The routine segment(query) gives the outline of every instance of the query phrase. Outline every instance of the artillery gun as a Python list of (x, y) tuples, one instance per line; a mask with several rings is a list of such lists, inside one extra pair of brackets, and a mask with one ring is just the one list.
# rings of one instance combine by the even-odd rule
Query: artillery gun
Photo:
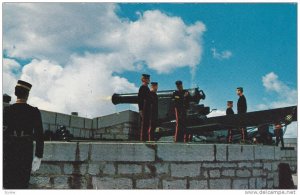
[[(261, 140), (267, 140), (266, 136), (270, 135), (267, 131), (269, 126), (275, 123), (280, 123), (285, 127), (294, 121), (297, 121), (297, 106), (292, 106), (288, 107), (265, 110), (225, 116), (211, 117), (206, 116), (211, 112), (209, 107), (199, 104), (200, 100), (204, 100), (206, 96), (204, 92), (198, 88), (187, 89), (191, 96), (190, 107), (189, 105), (187, 120), (187, 131), (191, 133), (196, 137), (204, 136), (205, 137), (214, 137), (216, 131), (223, 131), (229, 128), (233, 129), (234, 135), (233, 134), (234, 141), (238, 141), (240, 137), (238, 130), (242, 127), (247, 129), (248, 135), (248, 140), (252, 141), (252, 138), (260, 136)], [(158, 99), (158, 131), (155, 132), (155, 139), (158, 140), (162, 137), (174, 135), (176, 123), (175, 121), (174, 107), (172, 99), (173, 90), (157, 91)], [(129, 93), (127, 94), (113, 94), (112, 98), (112, 102), (114, 105), (121, 104), (138, 104), (138, 93)], [(275, 134), (271, 134), (271, 138)], [(215, 139), (213, 141), (221, 141)]]

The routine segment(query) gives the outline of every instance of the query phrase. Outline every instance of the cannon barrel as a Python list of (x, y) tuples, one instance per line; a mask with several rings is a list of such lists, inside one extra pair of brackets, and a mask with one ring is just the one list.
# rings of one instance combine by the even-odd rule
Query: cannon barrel
[[(136, 93), (118, 94), (116, 92), (112, 97), (112, 102), (114, 105), (123, 103), (128, 104), (137, 104), (138, 102), (138, 94)], [(205, 93), (201, 90), (198, 89), (200, 88), (190, 88), (192, 89), (187, 89), (189, 92), (191, 96), (191, 102), (194, 102), (198, 104), (201, 99), (205, 100)], [(175, 90), (166, 90), (162, 91), (158, 91), (157, 94), (159, 99), (164, 98), (171, 98), (174, 91)]]

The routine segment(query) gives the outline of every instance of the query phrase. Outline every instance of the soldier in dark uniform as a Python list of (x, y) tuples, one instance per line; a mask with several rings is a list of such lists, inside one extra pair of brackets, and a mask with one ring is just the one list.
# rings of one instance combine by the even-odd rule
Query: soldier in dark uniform
[(158, 114), (158, 95), (157, 97), (158, 83), (156, 82), (151, 82), (151, 88), (150, 92), (151, 100), (151, 112), (150, 125), (148, 135), (148, 140), (150, 141), (154, 141), (154, 137), (156, 126), (157, 128)]
[(189, 103), (190, 95), (188, 91), (183, 89), (182, 81), (176, 81), (177, 90), (173, 92), (172, 100), (174, 101), (175, 112), (176, 122), (176, 129), (174, 139), (175, 142), (179, 142), (190, 141), (192, 135), (188, 134), (187, 134), (186, 130), (187, 110), (189, 106)]
[[(234, 113), (233, 108), (232, 110), (233, 105), (233, 101), (227, 101), (227, 104), (226, 115), (233, 115)], [(232, 130), (230, 127), (228, 130), (228, 143), (232, 143)]]
[[(32, 85), (26, 82), (19, 80), (15, 89), (15, 94), (17, 97), (16, 103), (4, 108), (3, 119), (3, 125), (4, 129), (3, 136), (3, 185), (5, 189), (24, 189), (28, 188), (31, 171), (34, 172), (39, 168), (43, 154), (44, 143), (43, 136), (43, 130), (41, 116), (39, 109), (31, 106), (27, 102), (28, 96)], [(37, 141), (36, 142), (35, 156), (33, 160), (33, 140)]]
[(279, 144), (280, 141), (281, 143), (282, 148), (284, 148), (283, 133), (282, 127), (280, 123), (276, 123), (278, 124), (275, 124), (275, 130), (276, 142), (276, 146), (280, 145)]
[(141, 79), (142, 83), (141, 87), (139, 89), (138, 98), (138, 102), (139, 110), (141, 118), (141, 126), (140, 137), (140, 141), (146, 141), (148, 137), (147, 135), (149, 130), (150, 122), (150, 111), (151, 101), (150, 90), (148, 86), (148, 85), (150, 81), (150, 75), (146, 74), (143, 74)]
[[(247, 104), (246, 99), (243, 93), (243, 89), (242, 87), (238, 87), (236, 91), (238, 96), (239, 96), (239, 98), (237, 104), (237, 112), (238, 114), (242, 114), (247, 112)], [(246, 136), (247, 138), (247, 132), (245, 127), (243, 127), (239, 130), (241, 130), (242, 142), (244, 143), (245, 141)]]

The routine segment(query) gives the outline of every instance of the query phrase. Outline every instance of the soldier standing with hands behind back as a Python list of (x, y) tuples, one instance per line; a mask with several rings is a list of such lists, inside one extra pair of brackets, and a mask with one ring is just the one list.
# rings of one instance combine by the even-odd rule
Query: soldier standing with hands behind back
[(154, 141), (154, 137), (156, 126), (157, 128), (158, 114), (158, 95), (157, 97), (158, 83), (156, 82), (151, 82), (151, 88), (150, 92), (151, 102), (151, 112), (150, 125), (148, 133), (148, 141)]
[[(238, 96), (239, 96), (239, 98), (237, 104), (237, 112), (238, 114), (242, 114), (247, 112), (247, 102), (245, 97), (243, 93), (243, 89), (242, 87), (238, 87), (236, 91)], [(241, 127), (240, 129), (241, 131), (242, 141), (241, 139), (242, 143), (245, 143), (245, 139), (247, 136), (247, 132), (245, 127)]]
[[(39, 168), (43, 154), (44, 143), (43, 136), (43, 130), (41, 116), (39, 109), (35, 107), (30, 106), (27, 101), (32, 85), (24, 81), (19, 80), (15, 88), (15, 94), (17, 97), (16, 103), (4, 108), (3, 119), (3, 125), (4, 129), (3, 136), (3, 185), (5, 189), (24, 189), (28, 188), (31, 171), (34, 172)], [(37, 141), (36, 142), (35, 156), (33, 160), (33, 140)]]
[(142, 83), (142, 84), (139, 89), (138, 96), (138, 103), (139, 111), (141, 119), (141, 126), (140, 137), (140, 141), (146, 141), (148, 136), (147, 135), (149, 130), (150, 122), (150, 116), (151, 112), (150, 108), (151, 104), (150, 90), (148, 86), (148, 85), (150, 81), (150, 75), (146, 74), (143, 74), (141, 79)]
[(188, 91), (183, 89), (182, 81), (178, 80), (175, 84), (176, 84), (177, 90), (173, 92), (172, 100), (174, 101), (175, 110), (176, 122), (176, 129), (174, 139), (175, 142), (179, 142), (188, 141), (189, 134), (187, 134), (186, 130), (187, 110), (189, 106), (190, 95)]

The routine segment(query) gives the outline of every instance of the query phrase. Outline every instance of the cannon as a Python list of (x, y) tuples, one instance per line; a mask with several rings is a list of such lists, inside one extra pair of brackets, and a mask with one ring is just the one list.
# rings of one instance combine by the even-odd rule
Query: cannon
[[(293, 106), (273, 109), (250, 112), (242, 114), (237, 114), (225, 116), (209, 117), (206, 116), (211, 112), (209, 107), (199, 104), (201, 100), (205, 100), (205, 93), (197, 88), (192, 88), (188, 90), (191, 96), (191, 99), (187, 117), (187, 127), (186, 131), (192, 133), (195, 137), (200, 136), (213, 137), (217, 131), (227, 131), (228, 128), (232, 129), (237, 134), (233, 136), (236, 141), (240, 140), (239, 129), (242, 127), (247, 129), (248, 133), (248, 140), (252, 140), (254, 137), (267, 135), (269, 127), (278, 122), (286, 126), (292, 122), (297, 120), (297, 106)], [(174, 107), (172, 99), (173, 90), (157, 91), (158, 99), (158, 131), (155, 132), (155, 139), (158, 140), (162, 137), (174, 135), (175, 127), (176, 125), (174, 111)], [(113, 104), (138, 104), (138, 93), (129, 93), (127, 94), (113, 94), (112, 99)], [(253, 129), (257, 129), (254, 132)]]
[[(170, 121), (175, 119), (174, 111), (172, 101), (172, 97), (174, 90), (166, 90), (162, 91), (158, 91), (157, 93), (158, 97), (158, 122), (160, 123)], [(200, 100), (204, 100), (205, 98), (205, 94), (203, 90), (199, 90), (199, 88), (190, 88), (192, 89), (187, 89), (190, 94), (190, 107), (188, 110), (188, 116), (199, 115), (203, 116), (207, 115), (210, 111), (210, 107), (206, 107), (202, 104), (199, 104)], [(114, 93), (112, 97), (112, 102), (114, 105), (121, 104), (138, 104), (138, 94), (136, 93), (118, 94)]]

